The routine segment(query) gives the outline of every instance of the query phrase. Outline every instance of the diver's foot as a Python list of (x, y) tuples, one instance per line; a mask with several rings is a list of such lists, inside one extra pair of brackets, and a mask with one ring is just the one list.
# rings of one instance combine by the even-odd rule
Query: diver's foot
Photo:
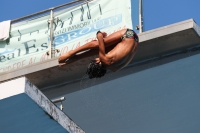
[(67, 52), (59, 57), (58, 61), (59, 63), (59, 65), (66, 64), (66, 62), (72, 55), (72, 49), (71, 51)]
[(59, 67), (61, 67), (67, 64), (65, 63), (59, 63)]

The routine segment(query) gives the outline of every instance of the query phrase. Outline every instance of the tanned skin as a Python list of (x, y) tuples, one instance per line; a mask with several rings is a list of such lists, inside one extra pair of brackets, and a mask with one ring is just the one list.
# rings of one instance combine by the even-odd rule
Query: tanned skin
[[(66, 65), (67, 62), (64, 61), (68, 60), (66, 59), (73, 58), (73, 56), (80, 52), (91, 49), (95, 49), (99, 48), (99, 58), (96, 58), (97, 63), (101, 63), (108, 69), (114, 72), (119, 70), (123, 68), (130, 63), (130, 62), (133, 58), (136, 52), (138, 45), (138, 43), (132, 38), (124, 38), (122, 41), (121, 38), (123, 36), (127, 29), (123, 29), (123, 30), (118, 31), (108, 36), (107, 37), (107, 33), (103, 32), (98, 33), (97, 36), (97, 40), (94, 40), (74, 50), (72, 50), (66, 53), (59, 57), (58, 61), (60, 66)], [(107, 49), (107, 47), (111, 46), (114, 45), (114, 48), (113, 48), (106, 53)]]

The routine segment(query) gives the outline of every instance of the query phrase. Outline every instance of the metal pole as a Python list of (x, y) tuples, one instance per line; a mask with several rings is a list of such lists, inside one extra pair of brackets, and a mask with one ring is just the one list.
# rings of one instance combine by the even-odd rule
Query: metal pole
[(142, 3), (143, 4), (142, 0), (139, 0), (139, 33), (142, 33), (143, 31), (143, 10), (142, 5), (143, 7)]
[(54, 103), (56, 103), (61, 102), (66, 100), (65, 97), (59, 97), (61, 98), (50, 100)]
[(50, 21), (50, 41), (49, 54), (50, 58), (54, 57), (52, 56), (52, 52), (53, 38), (53, 23), (54, 19), (53, 10), (51, 10), (50, 16), (51, 14)]
[(64, 107), (63, 106), (62, 102), (66, 100), (65, 97), (62, 97), (57, 99), (51, 100), (53, 103), (56, 103), (60, 102), (60, 108), (62, 111)]

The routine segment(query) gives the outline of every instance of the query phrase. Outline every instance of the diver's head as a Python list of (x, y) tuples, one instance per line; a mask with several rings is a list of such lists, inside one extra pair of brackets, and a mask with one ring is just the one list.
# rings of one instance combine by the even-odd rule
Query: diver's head
[(89, 64), (87, 70), (86, 75), (87, 73), (90, 79), (93, 78), (99, 78), (105, 75), (106, 71), (107, 71), (105, 66), (101, 64), (103, 63), (99, 62), (98, 64), (96, 60), (92, 60)]

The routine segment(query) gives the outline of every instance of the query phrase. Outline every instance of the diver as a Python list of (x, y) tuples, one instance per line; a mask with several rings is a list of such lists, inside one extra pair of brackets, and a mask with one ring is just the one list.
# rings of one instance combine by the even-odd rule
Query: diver
[[(123, 29), (119, 31), (118, 31), (107, 36), (107, 33), (99, 31), (96, 34), (96, 36), (97, 40), (93, 40), (90, 42), (74, 50), (67, 52), (58, 58), (59, 66), (61, 66), (66, 65), (68, 60), (78, 53), (86, 50), (95, 49), (99, 49), (99, 54), (98, 52), (99, 57), (91, 61), (88, 66), (86, 74), (88, 74), (90, 79), (91, 78), (99, 78), (105, 75), (107, 69), (112, 71), (115, 72), (120, 70), (130, 63), (130, 62), (133, 58), (137, 50), (139, 40), (137, 34), (131, 29)], [(114, 47), (108, 51), (107, 47), (112, 46)]]

